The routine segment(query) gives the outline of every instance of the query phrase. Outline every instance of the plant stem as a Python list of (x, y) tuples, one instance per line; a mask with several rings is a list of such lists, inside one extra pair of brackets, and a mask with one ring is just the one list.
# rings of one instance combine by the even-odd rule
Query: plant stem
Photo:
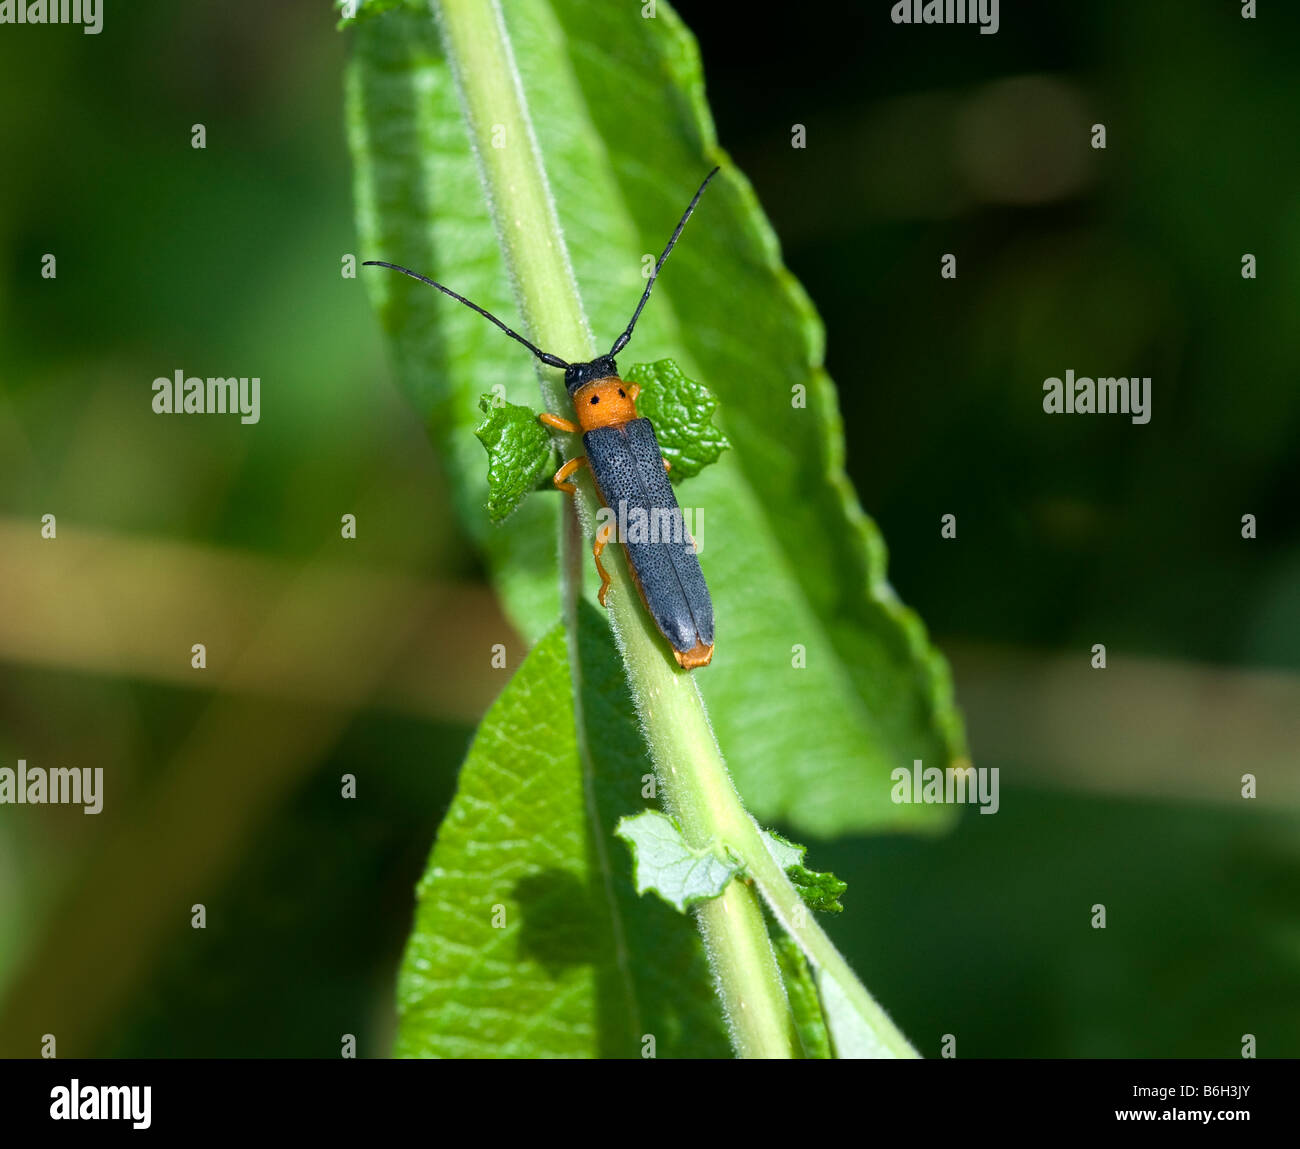
[[(505, 259), (512, 275), (528, 332), (536, 344), (572, 362), (593, 358), (595, 350), (570, 265), (497, 0), (436, 0), (445, 49), (454, 73)], [(794, 923), (799, 896), (766, 850), (729, 777), (694, 678), (678, 668), (640, 602), (620, 546), (604, 552), (612, 578), (608, 600), (611, 625), (665, 801), (693, 845), (724, 843), (743, 859), (780, 921)], [(722, 896), (696, 910), (737, 1053), (747, 1057), (795, 1057), (800, 1052), (784, 988), (755, 891), (743, 882), (732, 882)], [(576, 639), (584, 538), (591, 538), (600, 502), (584, 468), (573, 504), (581, 523), (581, 533), (561, 527), (563, 601), (576, 691), (582, 680)], [(799, 930), (787, 925), (811, 958), (858, 1004), (864, 999), (880, 1017), (882, 1047), (911, 1052), (816, 924), (810, 921)], [(539, 368), (547, 409), (567, 417), (571, 410), (560, 371)], [(575, 436), (566, 446), (566, 458), (581, 452)]]

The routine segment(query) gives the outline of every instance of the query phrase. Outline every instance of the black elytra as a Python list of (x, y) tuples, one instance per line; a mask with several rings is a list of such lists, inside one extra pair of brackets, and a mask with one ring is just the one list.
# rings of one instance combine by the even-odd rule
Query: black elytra
[(604, 504), (626, 523), (621, 539), (646, 609), (675, 651), (684, 654), (714, 645), (714, 614), (712, 601), (697, 555), (663, 463), (663, 457), (650, 419), (640, 417), (618, 425), (595, 428), (582, 435), (589, 465)]

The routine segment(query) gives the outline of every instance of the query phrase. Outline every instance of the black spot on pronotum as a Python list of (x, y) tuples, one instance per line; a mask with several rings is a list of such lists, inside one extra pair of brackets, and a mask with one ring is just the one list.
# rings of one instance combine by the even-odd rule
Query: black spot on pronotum
[(599, 402), (599, 395), (593, 395), (590, 400), (590, 402), (593, 406)]
[(625, 391), (620, 387), (618, 393), (620, 398), (626, 398)]

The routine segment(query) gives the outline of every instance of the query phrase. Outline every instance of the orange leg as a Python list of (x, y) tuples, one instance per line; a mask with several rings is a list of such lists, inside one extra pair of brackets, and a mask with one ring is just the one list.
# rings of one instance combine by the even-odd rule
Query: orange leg
[(634, 403), (639, 395), (641, 390), (640, 385), (636, 383), (627, 384), (628, 396)]
[(598, 595), (598, 600), (601, 606), (606, 606), (606, 595), (612, 580), (601, 562), (601, 555), (609, 541), (612, 530), (613, 524), (607, 523), (598, 530), (593, 547), (593, 554), (596, 566), (601, 579), (601, 585)]
[(573, 483), (566, 481), (578, 468), (587, 462), (586, 456), (579, 456), (565, 463), (554, 475), (553, 480), (554, 485), (560, 490), (571, 495), (576, 494), (576, 487)]
[(671, 464), (666, 457), (662, 457), (663, 465), (666, 472), (671, 471)]
[(548, 413), (541, 413), (538, 417), (539, 421), (544, 425), (563, 431), (571, 433), (576, 433), (581, 429), (570, 421), (561, 417)]

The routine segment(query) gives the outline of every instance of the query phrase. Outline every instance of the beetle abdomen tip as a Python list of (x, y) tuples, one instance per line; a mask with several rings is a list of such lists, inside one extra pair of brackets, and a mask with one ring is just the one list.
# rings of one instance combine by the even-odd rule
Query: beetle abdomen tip
[(714, 644), (705, 645), (701, 640), (691, 650), (684, 652), (673, 649), (674, 656), (679, 664), (684, 669), (689, 670), (709, 664), (713, 654)]

